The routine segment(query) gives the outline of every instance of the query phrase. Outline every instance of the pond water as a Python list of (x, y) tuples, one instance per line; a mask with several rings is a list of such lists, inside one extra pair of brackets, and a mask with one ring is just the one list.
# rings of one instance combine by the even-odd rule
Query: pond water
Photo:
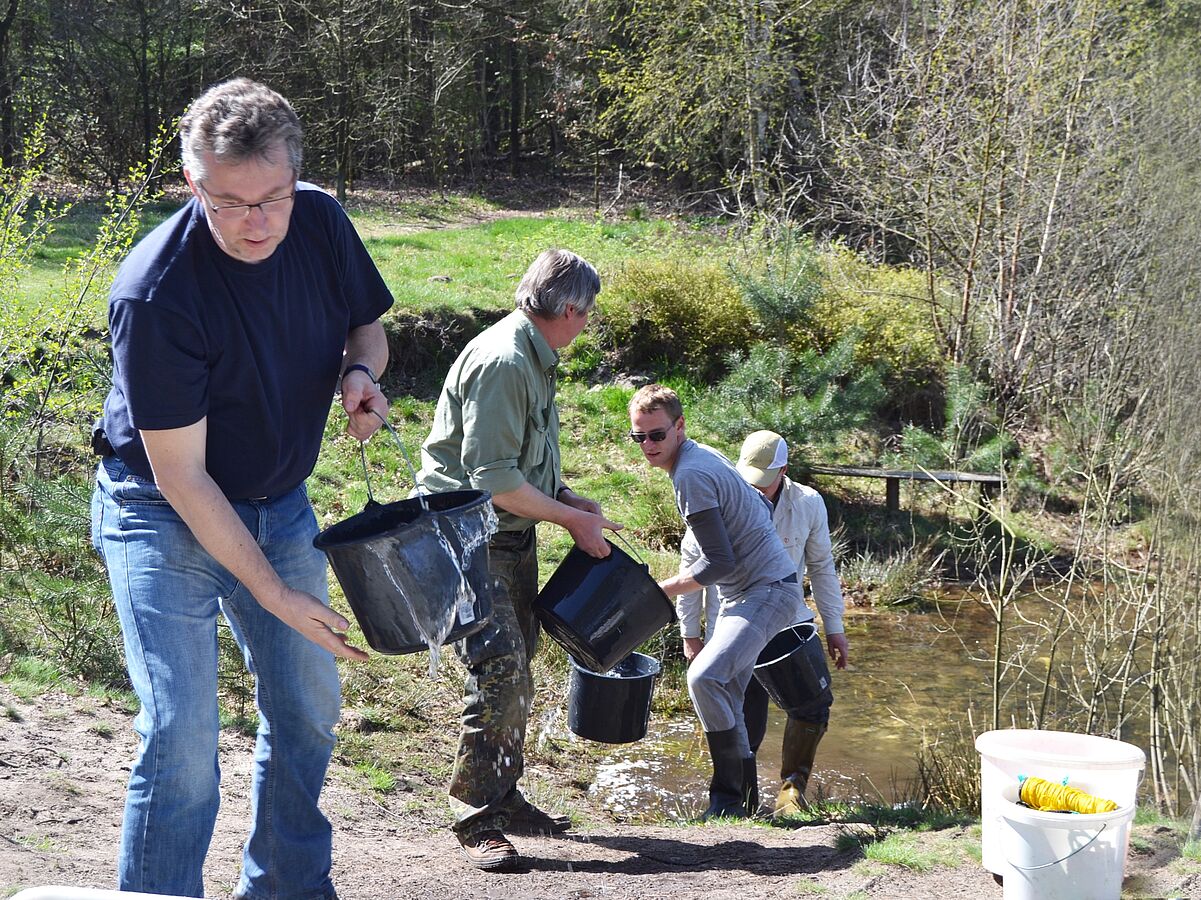
[[(909, 798), (916, 773), (916, 754), (923, 732), (933, 734), (946, 725), (949, 715), (962, 716), (975, 709), (978, 723), (986, 721), (990, 703), (989, 679), (992, 626), (988, 612), (971, 600), (945, 602), (934, 612), (849, 611), (846, 619), (851, 664), (846, 671), (832, 671), (834, 699), (829, 730), (819, 748), (807, 796), (850, 800), (867, 799), (892, 803)], [(704, 737), (694, 715), (667, 720), (653, 718), (645, 740), (613, 747), (600, 767), (592, 791), (597, 801), (616, 814), (633, 818), (647, 816), (689, 819), (703, 807), (710, 770)], [(761, 792), (774, 795), (785, 716), (772, 705), (767, 735), (758, 756)]]

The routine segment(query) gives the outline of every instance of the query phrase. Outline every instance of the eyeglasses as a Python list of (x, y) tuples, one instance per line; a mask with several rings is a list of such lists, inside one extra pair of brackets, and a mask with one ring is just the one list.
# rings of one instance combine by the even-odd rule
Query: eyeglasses
[(668, 430), (664, 429), (660, 429), (647, 432), (641, 432), (631, 431), (628, 435), (632, 441), (641, 444), (649, 439), (651, 441), (656, 443), (661, 442), (667, 437)]
[(267, 199), (257, 203), (216, 205), (201, 182), (196, 182), (204, 196), (208, 206), (214, 216), (224, 220), (234, 221), (249, 217), (251, 210), (257, 208), (266, 215), (281, 214), (286, 211), (295, 195), (295, 188), (287, 195)]

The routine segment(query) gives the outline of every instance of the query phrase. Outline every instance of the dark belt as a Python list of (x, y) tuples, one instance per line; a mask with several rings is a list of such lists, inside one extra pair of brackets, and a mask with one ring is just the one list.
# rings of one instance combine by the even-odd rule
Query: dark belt
[(795, 572), (779, 580), (783, 583), (789, 583), (793, 584), (798, 583), (798, 579)]

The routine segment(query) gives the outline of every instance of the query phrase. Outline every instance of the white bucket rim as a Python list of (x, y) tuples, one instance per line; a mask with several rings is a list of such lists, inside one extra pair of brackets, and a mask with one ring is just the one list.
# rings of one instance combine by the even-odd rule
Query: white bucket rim
[[(1002, 729), (982, 733), (975, 739), (975, 747), (982, 757), (1029, 764), (1053, 765), (1091, 769), (1144, 770), (1146, 762), (1146, 754), (1140, 747), (1115, 739), (1077, 733), (1035, 729)], [(1092, 745), (1103, 757), (1073, 755), (1042, 749), (1027, 742), (1050, 735), (1070, 737)]]

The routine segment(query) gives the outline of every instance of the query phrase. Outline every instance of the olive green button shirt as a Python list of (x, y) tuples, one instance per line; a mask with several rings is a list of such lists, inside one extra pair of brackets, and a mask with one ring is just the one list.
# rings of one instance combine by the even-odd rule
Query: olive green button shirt
[[(472, 488), (489, 491), (494, 495), (519, 489), (526, 482), (553, 499), (560, 486), (559, 418), (555, 402), (558, 355), (523, 311), (515, 311), (471, 341), (450, 368), (437, 404), (432, 430), (422, 448), (419, 481), (431, 493)], [(497, 509), (501, 531), (519, 531), (534, 525), (535, 521)]]

